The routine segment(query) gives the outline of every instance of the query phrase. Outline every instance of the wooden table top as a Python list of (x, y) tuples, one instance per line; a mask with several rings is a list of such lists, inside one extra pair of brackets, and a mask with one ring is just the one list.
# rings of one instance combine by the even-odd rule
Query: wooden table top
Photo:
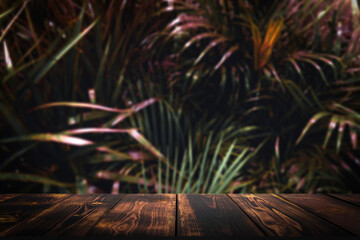
[(241, 236), (245, 237), (278, 236), (360, 236), (360, 194), (347, 195), (333, 194), (217, 194), (90, 194), (82, 195), (60, 194), (2, 194), (0, 198), (0, 236), (149, 236)]

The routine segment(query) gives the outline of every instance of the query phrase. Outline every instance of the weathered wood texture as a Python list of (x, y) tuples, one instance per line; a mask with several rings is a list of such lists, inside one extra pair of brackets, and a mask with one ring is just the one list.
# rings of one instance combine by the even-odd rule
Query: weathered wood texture
[(353, 233), (353, 234), (360, 235), (360, 207), (352, 205), (340, 200), (325, 195), (319, 194), (281, 194), (281, 196), (297, 204), (307, 210), (314, 213), (323, 218)]
[(329, 195), (342, 200), (349, 202), (358, 206), (360, 206), (360, 194), (329, 194)]
[(273, 194), (147, 194), (88, 194), (80, 195), (58, 194), (2, 194), (0, 198), (0, 236), (120, 236), (178, 236), (182, 237), (199, 236), (233, 236), (244, 237), (271, 236), (348, 236), (355, 235), (360, 236), (360, 209), (358, 195), (288, 194), (277, 195)]
[(59, 194), (26, 194), (13, 196), (12, 193), (8, 198), (3, 194), (3, 200), (0, 204), (0, 236), (9, 235), (12, 229), (16, 229), (18, 225), (19, 226), (23, 226), (26, 221), (49, 208), (55, 204), (69, 197), (71, 195)]
[(176, 194), (131, 194), (126, 196), (104, 217), (103, 217), (99, 223), (95, 225), (89, 235), (118, 236), (133, 236), (137, 235), (152, 236), (175, 236), (176, 206)]
[(20, 195), (21, 194), (2, 194), (4, 195), (0, 195), (0, 202), (2, 202), (8, 199), (10, 199)]
[(296, 205), (285, 200), (275, 195), (265, 194), (229, 194), (229, 195), (268, 236), (308, 236), (341, 235), (347, 235), (347, 233), (334, 225), (329, 223), (313, 214), (306, 211)]
[(122, 195), (109, 195), (87, 194), (85, 195), (73, 195), (56, 204), (53, 204), (37, 214), (34, 213), (32, 217), (21, 223), (6, 231), (6, 235), (54, 235), (58, 236), (64, 234), (70, 236), (82, 236), (86, 234), (94, 224), (96, 224), (100, 217), (104, 215), (106, 211), (114, 205), (121, 199)]
[(233, 236), (237, 235), (242, 236), (264, 236), (263, 232), (259, 229), (229, 197), (225, 195), (206, 194), (194, 195), (178, 194), (178, 236)]

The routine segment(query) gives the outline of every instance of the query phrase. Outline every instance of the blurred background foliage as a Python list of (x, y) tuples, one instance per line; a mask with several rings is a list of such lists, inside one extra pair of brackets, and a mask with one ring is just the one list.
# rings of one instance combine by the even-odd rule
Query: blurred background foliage
[(0, 2), (1, 42), (0, 65), (0, 127), (1, 135), (0, 192), (66, 192), (75, 193), (130, 192), (168, 193), (273, 192), (360, 192), (360, 167), (358, 137), (360, 129), (360, 17), (357, 2), (349, 0), (287, 0), (283, 1), (237, 0), (131, 0), (30, 0), (18, 1), (6, 0)]

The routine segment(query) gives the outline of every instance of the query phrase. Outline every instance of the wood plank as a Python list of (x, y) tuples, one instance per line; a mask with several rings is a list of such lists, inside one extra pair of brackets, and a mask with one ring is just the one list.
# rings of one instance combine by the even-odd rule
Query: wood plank
[(211, 194), (178, 194), (178, 236), (256, 236), (264, 236), (264, 234), (246, 215), (227, 195)]
[(310, 213), (296, 205), (285, 200), (278, 196), (271, 194), (228, 194), (252, 219), (267, 235), (272, 236), (313, 236), (350, 235), (341, 229)]
[(360, 207), (344, 202), (344, 201), (321, 194), (281, 194), (281, 196), (289, 200), (310, 211), (315, 213), (319, 216), (326, 219), (347, 230), (357, 235), (360, 235)]
[(327, 194), (329, 195), (343, 200), (349, 202), (358, 206), (360, 206), (360, 194)]
[(65, 199), (57, 204), (49, 206), (48, 208), (35, 215), (24, 222), (15, 226), (7, 231), (6, 230), (6, 235), (12, 236), (15, 235), (38, 236), (59, 236), (63, 234), (70, 236), (83, 236), (95, 225), (104, 214), (120, 200), (123, 194), (116, 194), (112, 195), (106, 194), (85, 194), (83, 195), (71, 195), (69, 198)]
[(20, 195), (21, 194), (1, 194), (0, 197), (0, 202), (2, 202), (8, 199), (10, 199)]
[(63, 194), (19, 194), (13, 197), (5, 199), (1, 202), (0, 207), (0, 236), (5, 236), (7, 231), (17, 225), (20, 225), (27, 220), (43, 211), (52, 205), (61, 201), (69, 197), (69, 195)]
[(131, 194), (125, 196), (116, 207), (115, 207), (97, 224), (94, 227), (89, 233), (90, 236), (96, 235), (117, 236), (137, 236), (141, 235), (152, 236), (175, 236), (176, 197), (176, 194)]

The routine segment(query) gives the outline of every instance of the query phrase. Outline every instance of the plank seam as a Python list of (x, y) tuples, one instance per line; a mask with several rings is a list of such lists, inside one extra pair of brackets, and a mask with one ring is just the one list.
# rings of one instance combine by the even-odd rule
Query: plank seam
[(295, 205), (308, 212), (325, 221), (330, 224), (335, 226), (349, 234), (354, 236), (358, 236), (357, 235), (342, 227), (321, 216), (310, 210), (300, 205), (293, 202), (278, 194), (273, 194), (281, 198), (290, 203)]
[(327, 194), (325, 194), (325, 195), (330, 197), (341, 201), (352, 205), (358, 207), (360, 207), (360, 205), (357, 204), (344, 199), (338, 197), (333, 195)]
[(93, 225), (84, 235), (85, 236), (90, 232), (91, 232), (96, 225), (108, 214), (111, 210), (119, 204), (119, 202), (128, 194), (123, 194), (123, 196), (112, 205), (102, 216), (98, 218), (98, 219)]
[(176, 194), (176, 202), (175, 206), (176, 204), (175, 213), (175, 238), (178, 234), (178, 223), (179, 225), (178, 216), (178, 194)]
[(228, 195), (230, 194), (226, 194), (231, 200), (232, 201), (235, 203), (238, 208), (240, 208), (241, 211), (249, 218), (251, 222), (253, 222), (256, 227), (258, 227), (258, 230), (259, 228), (261, 232), (264, 233), (265, 236), (268, 237), (269, 237), (269, 236), (250, 216), (242, 209), (240, 205), (237, 204), (231, 196)]

